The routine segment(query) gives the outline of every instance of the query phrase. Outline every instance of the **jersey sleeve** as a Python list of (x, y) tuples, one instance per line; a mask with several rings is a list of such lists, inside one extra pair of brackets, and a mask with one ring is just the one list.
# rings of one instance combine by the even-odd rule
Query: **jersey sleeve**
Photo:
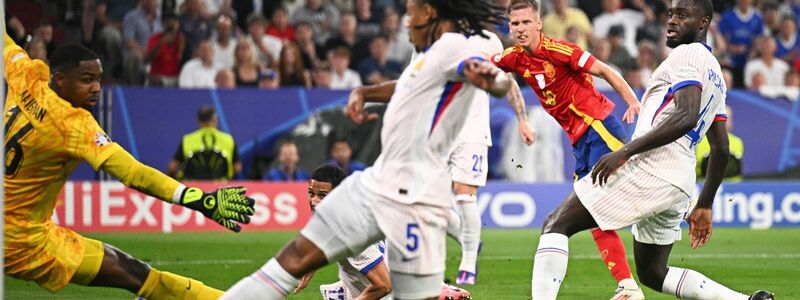
[(35, 81), (45, 81), (49, 80), (49, 67), (43, 61), (31, 59), (25, 51), (13, 41), (7, 33), (4, 33), (4, 47), (3, 51), (4, 67), (4, 75), (11, 89), (20, 90), (25, 90)]
[(121, 146), (111, 140), (88, 111), (77, 109), (66, 114), (62, 120), (62, 129), (66, 138), (66, 150), (71, 156), (79, 158), (87, 162), (96, 170), (113, 154), (118, 151), (122, 150)]
[(494, 54), (490, 56), (490, 61), (492, 61), (497, 67), (506, 72), (513, 72), (514, 64), (515, 51), (515, 47), (506, 48), (506, 49), (499, 53)]
[(670, 68), (667, 70), (669, 80), (671, 84), (671, 91), (674, 92), (681, 88), (688, 86), (697, 86), (702, 88), (702, 77), (703, 73), (701, 56), (697, 53), (697, 49), (687, 45), (681, 45), (672, 52), (664, 63)]
[(547, 53), (553, 63), (560, 66), (569, 68), (570, 70), (588, 73), (592, 65), (595, 63), (596, 59), (593, 55), (574, 44), (555, 40), (543, 39), (542, 46)]
[(362, 274), (366, 274), (372, 269), (383, 261), (384, 258), (382, 250), (381, 242), (379, 242), (370, 246), (362, 252), (355, 256), (349, 257), (347, 259), (350, 264), (355, 268), (359, 270)]

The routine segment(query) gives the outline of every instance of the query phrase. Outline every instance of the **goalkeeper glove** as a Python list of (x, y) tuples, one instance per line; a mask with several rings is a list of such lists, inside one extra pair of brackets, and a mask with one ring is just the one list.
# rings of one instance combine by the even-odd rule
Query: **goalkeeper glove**
[(250, 222), (250, 218), (254, 213), (254, 208), (255, 200), (245, 195), (246, 189), (243, 187), (224, 187), (210, 193), (206, 193), (198, 188), (185, 188), (181, 196), (179, 205), (201, 212), (206, 217), (235, 232), (239, 232), (241, 228), (238, 223), (247, 224)]

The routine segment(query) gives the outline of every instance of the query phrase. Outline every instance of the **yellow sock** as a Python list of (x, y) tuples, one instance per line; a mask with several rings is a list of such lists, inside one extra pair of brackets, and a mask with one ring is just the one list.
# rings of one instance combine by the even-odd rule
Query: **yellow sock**
[(145, 282), (137, 294), (137, 296), (152, 300), (218, 300), (225, 292), (204, 285), (202, 282), (189, 278), (167, 272), (159, 271), (153, 268), (151, 269)]

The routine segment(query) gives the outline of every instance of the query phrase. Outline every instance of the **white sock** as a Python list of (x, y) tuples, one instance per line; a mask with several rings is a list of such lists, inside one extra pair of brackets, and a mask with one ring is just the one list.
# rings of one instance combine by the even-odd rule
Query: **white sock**
[(692, 270), (674, 267), (670, 267), (664, 280), (662, 288), (662, 293), (675, 295), (679, 298), (684, 299), (713, 300), (746, 300), (750, 297), (734, 291), (716, 282), (697, 272)]
[(532, 299), (541, 300), (545, 300), (556, 299), (561, 284), (566, 273), (568, 261), (568, 237), (562, 234), (556, 233), (548, 233), (540, 236), (539, 244), (535, 255), (532, 276), (532, 284), (531, 291)]
[(448, 235), (455, 240), (461, 245), (461, 218), (455, 210), (451, 209), (449, 211), (447, 228), (446, 229)]
[(271, 300), (276, 299), (284, 299), (299, 283), (299, 279), (295, 278), (281, 267), (275, 258), (271, 258), (265, 265), (249, 276), (242, 279), (229, 289), (221, 299), (242, 299), (247, 300), (266, 299)]
[(455, 198), (460, 213), (461, 221), (461, 235), (462, 257), (459, 270), (476, 273), (476, 267), (481, 230), (481, 220), (477, 205), (477, 199), (475, 195), (459, 194)]

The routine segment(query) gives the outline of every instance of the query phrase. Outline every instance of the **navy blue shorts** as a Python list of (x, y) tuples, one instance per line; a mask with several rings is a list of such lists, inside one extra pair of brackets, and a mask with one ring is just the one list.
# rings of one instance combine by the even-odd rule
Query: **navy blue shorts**
[(597, 120), (593, 121), (590, 127), (573, 146), (573, 151), (576, 162), (574, 174), (575, 181), (590, 173), (592, 168), (603, 155), (619, 149), (627, 142), (627, 135), (620, 120), (615, 115), (610, 115), (603, 120)]

